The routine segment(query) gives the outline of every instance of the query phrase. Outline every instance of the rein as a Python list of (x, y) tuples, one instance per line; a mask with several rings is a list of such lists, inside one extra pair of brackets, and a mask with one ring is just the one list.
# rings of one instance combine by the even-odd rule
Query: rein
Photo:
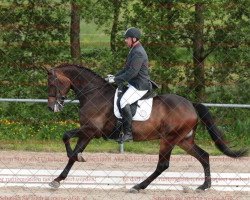
[[(84, 95), (91, 92), (91, 91), (94, 91), (94, 90), (100, 89), (101, 87), (98, 87), (97, 86), (93, 88), (90, 88), (90, 89), (84, 92), (80, 92), (81, 93), (80, 96)], [(67, 103), (70, 103), (77, 99), (76, 98), (74, 98), (68, 101)], [(65, 97), (65, 99), (67, 98)], [(102, 86), (103, 87), (103, 86)]]

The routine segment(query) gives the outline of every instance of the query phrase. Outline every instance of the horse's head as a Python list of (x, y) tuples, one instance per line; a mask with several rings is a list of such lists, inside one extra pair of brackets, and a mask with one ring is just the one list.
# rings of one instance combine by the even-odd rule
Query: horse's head
[(66, 96), (70, 89), (71, 85), (71, 81), (60, 71), (56, 69), (53, 69), (48, 72), (48, 107), (51, 111), (56, 112), (58, 112), (62, 110), (64, 105), (64, 101), (66, 98)]

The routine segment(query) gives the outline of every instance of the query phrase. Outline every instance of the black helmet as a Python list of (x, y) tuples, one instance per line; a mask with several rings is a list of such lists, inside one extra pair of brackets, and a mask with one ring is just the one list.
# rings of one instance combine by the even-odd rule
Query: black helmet
[(126, 39), (127, 38), (129, 37), (133, 38), (137, 38), (139, 40), (141, 36), (141, 33), (139, 29), (132, 27), (128, 29), (127, 29), (124, 35)]

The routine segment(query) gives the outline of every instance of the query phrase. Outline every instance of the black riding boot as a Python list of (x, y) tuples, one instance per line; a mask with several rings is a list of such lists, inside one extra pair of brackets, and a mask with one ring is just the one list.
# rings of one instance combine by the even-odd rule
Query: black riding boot
[(132, 116), (131, 109), (129, 104), (127, 104), (122, 110), (122, 115), (123, 129), (123, 133), (124, 133), (120, 139), (120, 142), (125, 142), (131, 140), (133, 140), (132, 131)]

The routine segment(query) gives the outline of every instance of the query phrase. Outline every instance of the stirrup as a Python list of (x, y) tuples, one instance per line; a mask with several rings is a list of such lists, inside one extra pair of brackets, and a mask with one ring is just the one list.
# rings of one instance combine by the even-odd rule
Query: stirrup
[(116, 141), (119, 143), (123, 143), (129, 141), (133, 141), (133, 138), (132, 133), (128, 134), (127, 134), (122, 133), (121, 135), (120, 133), (119, 139)]

